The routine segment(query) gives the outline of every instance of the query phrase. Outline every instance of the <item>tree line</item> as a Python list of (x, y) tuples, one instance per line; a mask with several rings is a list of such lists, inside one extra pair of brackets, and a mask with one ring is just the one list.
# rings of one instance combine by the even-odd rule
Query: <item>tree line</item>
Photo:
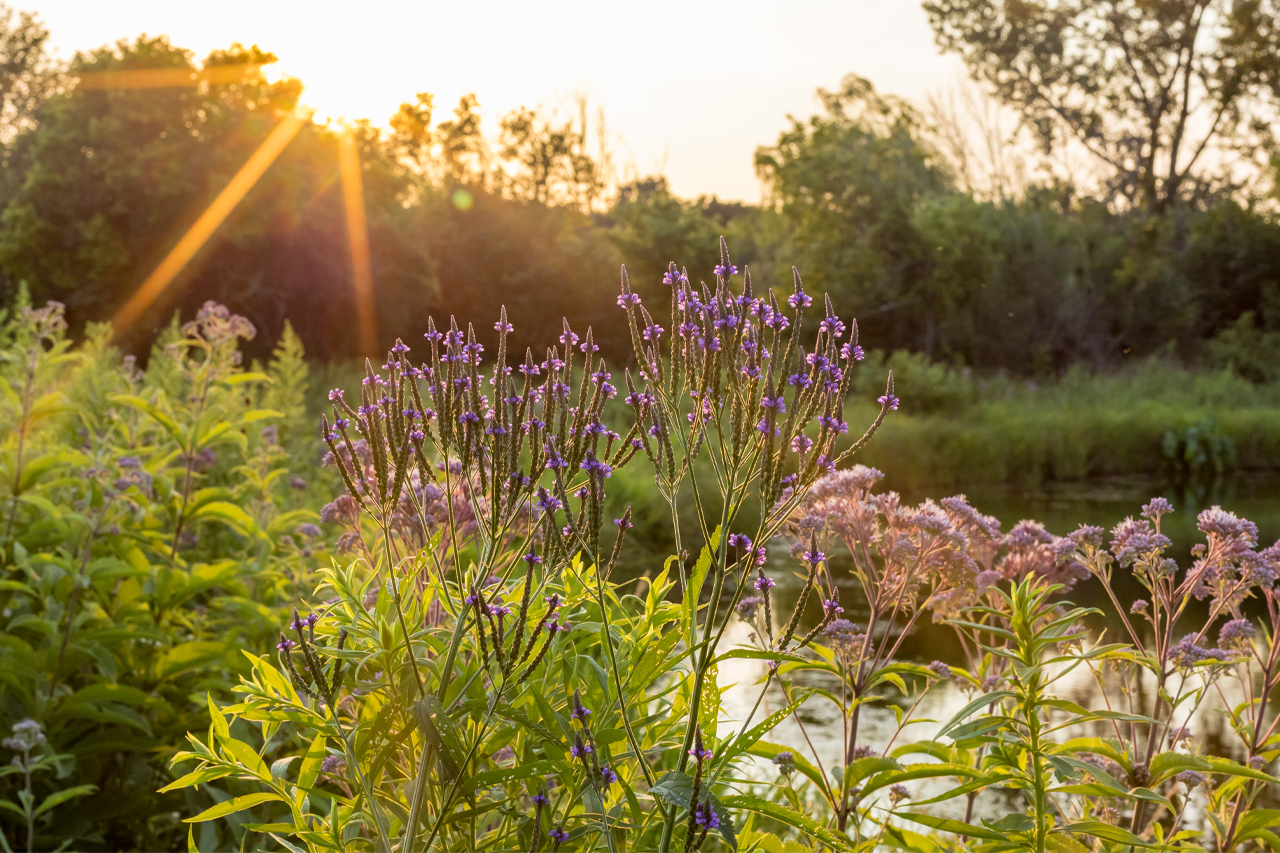
[[(909, 350), (978, 370), (1049, 376), (1079, 362), (1103, 369), (1151, 354), (1227, 366), (1259, 381), (1277, 378), (1272, 352), (1280, 337), (1280, 230), (1275, 195), (1277, 97), (1280, 87), (1277, 4), (1268, 0), (1043, 0), (1013, 4), (986, 0), (940, 0), (923, 4), (941, 47), (962, 57), (985, 107), (1008, 117), (1009, 131), (973, 113), (884, 95), (856, 75), (820, 95), (821, 109), (758, 150), (755, 166), (768, 191), (762, 206), (676, 197), (660, 175), (619, 181), (602, 134), (587, 110), (520, 109), (501, 117), (497, 137), (486, 138), (474, 94), (443, 111), (426, 92), (405, 103), (383, 128), (367, 120), (345, 129), (309, 121), (141, 321), (119, 334), (124, 347), (142, 352), (169, 318), (213, 298), (252, 320), (261, 333), (249, 347), (268, 352), (288, 320), (313, 356), (340, 360), (360, 353), (338, 150), (339, 134), (350, 132), (359, 154), (380, 341), (420, 336), (429, 313), (474, 322), (482, 338), (502, 304), (517, 319), (515, 351), (554, 339), (564, 316), (625, 356), (624, 317), (612, 303), (621, 262), (645, 300), (663, 308), (662, 272), (674, 261), (696, 279), (710, 279), (716, 235), (725, 234), (737, 265), (750, 265), (756, 288), (788, 285), (793, 262), (809, 285), (857, 313), (867, 346)], [(74, 328), (112, 317), (299, 100), (300, 82), (264, 76), (273, 54), (237, 44), (199, 59), (161, 37), (123, 41), (56, 63), (37, 17), (0, 8), (0, 291), (7, 303), (24, 287), (34, 299), (64, 301)]]

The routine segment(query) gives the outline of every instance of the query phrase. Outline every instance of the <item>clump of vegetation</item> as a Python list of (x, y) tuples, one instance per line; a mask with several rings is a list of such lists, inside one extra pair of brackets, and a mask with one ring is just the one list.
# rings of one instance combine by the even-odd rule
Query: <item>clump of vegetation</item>
[(18, 754), (0, 782), (0, 823), (7, 849), (171, 849), (186, 835), (179, 817), (209, 801), (206, 793), (157, 794), (169, 777), (166, 764), (186, 732), (208, 726), (210, 695), (224, 694), (249, 670), (242, 651), (270, 648), (283, 613), (312, 594), (312, 574), (326, 550), (308, 495), (327, 487), (304, 479), (309, 443), (302, 435), (281, 435), (306, 392), (306, 366), (295, 346), (285, 345), (264, 373), (241, 368), (238, 344), (255, 333), (248, 321), (210, 302), (186, 325), (169, 327), (153, 350), (146, 371), (111, 347), (108, 327), (91, 327), (84, 345), (73, 349), (59, 303), (34, 308), (22, 302), (0, 325), (0, 462), (0, 601), (4, 631), (0, 652), (0, 714), (14, 729), (5, 746)]
[[(637, 366), (616, 379), (597, 356), (595, 336), (564, 326), (558, 344), (514, 360), (504, 347), (512, 326), (499, 315), (497, 357), (487, 370), (473, 328), (429, 326), (424, 360), (398, 341), (380, 371), (368, 364), (358, 401), (336, 388), (322, 429), (343, 488), (322, 514), (341, 528), (346, 558), (323, 570), (318, 603), (281, 621), (275, 655), (253, 655), (236, 703), (214, 708), (210, 727), (172, 760), (186, 772), (165, 790), (217, 789), (217, 804), (186, 819), (235, 840), (241, 832), (265, 833), (288, 849), (779, 849), (785, 842), (853, 852), (886, 844), (922, 853), (959, 841), (1019, 851), (1081, 845), (1194, 847), (1211, 824), (1223, 850), (1266, 836), (1273, 813), (1257, 807), (1279, 749), (1263, 706), (1235, 709), (1245, 762), (1199, 754), (1183, 735), (1189, 715), (1231, 678), (1250, 685), (1259, 667), (1269, 696), (1276, 624), (1259, 636), (1242, 607), (1261, 598), (1272, 615), (1280, 550), (1257, 548), (1256, 528), (1215, 507), (1199, 518), (1208, 542), (1185, 573), (1163, 556), (1160, 500), (1117, 528), (1106, 550), (1096, 528), (1057, 538), (1030, 521), (1006, 532), (959, 497), (912, 507), (874, 488), (879, 471), (837, 467), (866, 444), (898, 405), (892, 374), (863, 438), (845, 445), (844, 400), (862, 348), (828, 303), (808, 337), (812, 303), (796, 274), (791, 292), (755, 294), (722, 249), (715, 290), (695, 287), (672, 265), (670, 319), (656, 320), (624, 278), (621, 296)], [(676, 551), (657, 574), (637, 582), (612, 579), (633, 521), (626, 510), (610, 524), (604, 503), (614, 472), (630, 465), (645, 468), (671, 511)], [(1115, 566), (1132, 571), (1160, 603), (1144, 603), (1157, 637), (1154, 647), (1131, 627), (1127, 644), (1094, 642), (1087, 624), (1097, 611), (1070, 607), (1055, 597), (1090, 576), (1109, 584)], [(804, 754), (768, 742), (769, 734), (813, 699), (835, 703), (845, 730), (839, 755)], [(964, 666), (898, 660), (902, 639), (925, 614), (954, 629), (967, 656)], [(929, 739), (898, 743), (926, 691), (958, 681), (972, 699)], [(725, 718), (719, 666), (738, 658), (765, 662), (756, 705), (744, 720)], [(1101, 680), (1119, 673), (1129, 707), (1087, 709), (1056, 692), (1067, 674), (1083, 667)], [(783, 608), (768, 551), (776, 536), (789, 536), (802, 587), (794, 607)], [(881, 703), (897, 708), (898, 729), (885, 745), (860, 738), (863, 711)], [(682, 492), (694, 494), (701, 554), (687, 553), (677, 508)], [(846, 615), (839, 593), (846, 558), (867, 613)], [(1188, 633), (1177, 627), (1196, 598), (1211, 598), (1211, 613)], [(604, 422), (605, 400), (625, 392), (627, 424)], [(755, 720), (767, 690), (780, 689), (787, 705)], [(755, 629), (747, 646), (725, 639), (737, 619)], [(1187, 804), (1204, 796), (1214, 817), (1201, 828)], [(1000, 820), (977, 819), (989, 796), (1007, 804)], [(761, 777), (753, 759), (771, 759), (782, 774), (776, 783)], [(1136, 687), (1144, 676), (1170, 686), (1156, 697)], [(936, 797), (912, 791), (925, 778), (944, 783)], [(1204, 637), (1225, 620), (1216, 649)]]

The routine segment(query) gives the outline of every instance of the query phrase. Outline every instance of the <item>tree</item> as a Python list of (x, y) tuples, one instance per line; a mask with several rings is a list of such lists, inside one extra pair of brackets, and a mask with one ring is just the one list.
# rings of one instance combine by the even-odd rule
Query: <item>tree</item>
[(1016, 110), (1047, 152), (1072, 143), (1083, 146), (1100, 166), (1103, 196), (1123, 206), (1158, 213), (1174, 205), (1238, 188), (1246, 176), (1256, 174), (1256, 158), (1274, 145), (1272, 125), (1280, 83), (1280, 5), (1274, 0), (929, 0), (923, 4), (941, 48), (958, 53), (976, 79), (990, 85), (999, 101)]
[[(34, 15), (28, 12), (17, 13), (0, 3), (0, 146), (6, 145), (14, 136), (30, 127), (39, 108), (57, 89), (60, 82), (59, 69), (47, 50), (48, 32)], [(3, 158), (4, 166), (7, 167), (7, 158)]]
[[(296, 103), (301, 86), (294, 78), (269, 83), (260, 69), (276, 58), (259, 48), (238, 46), (211, 53), (201, 65), (166, 39), (143, 37), (78, 56), (71, 67), (78, 84), (48, 101), (38, 123), (12, 141), (12, 165), (0, 179), (0, 264), (10, 289), (26, 280), (35, 298), (64, 300), (75, 323), (106, 319), (129, 297)], [(249, 350), (264, 356), (288, 316), (309, 351), (327, 356), (357, 354), (348, 325), (354, 306), (334, 133), (308, 122), (124, 343), (137, 349), (179, 305), (192, 310), (212, 298), (249, 317), (264, 333)], [(407, 218), (399, 197), (404, 184), (384, 155), (386, 144), (368, 123), (355, 128), (362, 161), (367, 215), (381, 315), (392, 320), (427, 302), (432, 292), (431, 266), (422, 251), (402, 233)], [(190, 84), (128, 88), (85, 84), (85, 80), (111, 82), (102, 73), (125, 72), (167, 80), (190, 73)]]
[(769, 188), (773, 204), (790, 224), (791, 248), (807, 285), (832, 294), (833, 300), (862, 314), (881, 313), (873, 327), (884, 343), (894, 346), (922, 346), (931, 336), (925, 294), (916, 289), (929, 270), (929, 250), (913, 223), (913, 212), (921, 197), (951, 190), (951, 180), (938, 157), (923, 140), (922, 120), (916, 109), (903, 99), (877, 94), (869, 81), (850, 74), (837, 92), (818, 91), (826, 113), (814, 116), (806, 123), (792, 118), (792, 127), (782, 133), (776, 146), (757, 150), (756, 169)]

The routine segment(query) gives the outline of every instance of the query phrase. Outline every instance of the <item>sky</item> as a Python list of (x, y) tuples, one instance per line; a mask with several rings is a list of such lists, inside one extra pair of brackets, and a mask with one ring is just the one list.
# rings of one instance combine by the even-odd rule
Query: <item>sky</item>
[(664, 173), (678, 196), (716, 195), (725, 200), (760, 201), (762, 189), (752, 166), (755, 148), (775, 142), (789, 115), (805, 118), (817, 111), (816, 89), (836, 87), (847, 72), (866, 76), (882, 91), (917, 98), (953, 86), (964, 74), (957, 58), (939, 55), (918, 0), (829, 0), (609, 3), (557, 0), (540, 2), (462, 2), (227, 0), (207, 4), (166, 0), (8, 0), (11, 6), (37, 12), (49, 28), (54, 51), (64, 58), (126, 37), (164, 34), (199, 57), (237, 41), (257, 45), (278, 55), (277, 71), (302, 79), (304, 103), (328, 118), (368, 118), (383, 126), (401, 103), (424, 91), (434, 94), (437, 120), (449, 117), (460, 96), (474, 91), (491, 132), (501, 114), (520, 106), (558, 108), (567, 115), (576, 95), (585, 95), (592, 111), (602, 108), (620, 178)]

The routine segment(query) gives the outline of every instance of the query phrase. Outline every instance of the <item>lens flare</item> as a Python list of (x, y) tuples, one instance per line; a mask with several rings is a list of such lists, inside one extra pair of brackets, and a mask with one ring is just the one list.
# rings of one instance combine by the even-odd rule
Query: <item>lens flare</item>
[(359, 333), (362, 354), (370, 355), (376, 352), (378, 339), (371, 263), (360, 159), (354, 135), (350, 128), (345, 128), (338, 137), (339, 168), (341, 176)]
[(118, 312), (113, 320), (114, 333), (119, 335), (139, 318), (163, 292), (178, 274), (208, 240), (301, 129), (310, 119), (310, 115), (295, 112), (286, 116), (264, 141), (135, 293)]

